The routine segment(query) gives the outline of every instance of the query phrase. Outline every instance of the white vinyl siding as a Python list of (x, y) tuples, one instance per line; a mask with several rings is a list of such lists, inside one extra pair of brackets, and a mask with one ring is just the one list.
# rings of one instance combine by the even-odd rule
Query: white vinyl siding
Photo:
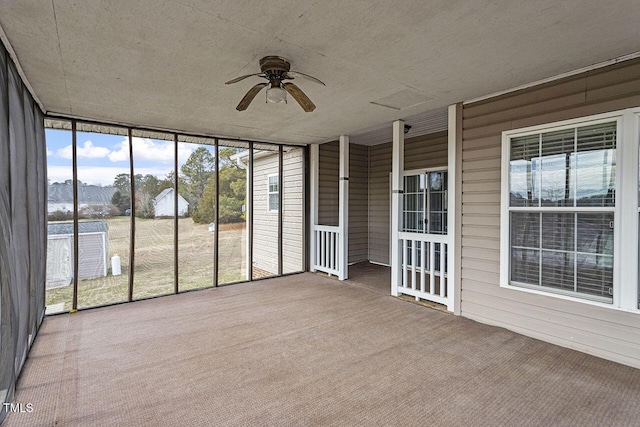
[[(298, 148), (284, 151), (283, 156), (283, 228), (282, 232), (283, 244), (283, 273), (296, 272), (303, 269), (304, 250), (302, 237), (304, 220), (303, 212), (304, 198), (304, 151)], [(279, 161), (277, 151), (254, 159), (254, 195), (253, 208), (255, 213), (253, 228), (254, 238), (253, 257), (254, 267), (276, 275), (278, 271), (278, 226), (277, 215), (267, 214), (259, 214), (269, 210), (269, 187), (264, 183), (269, 181), (270, 176), (278, 177)]]
[[(632, 304), (630, 309), (612, 309), (611, 304), (599, 303), (551, 293), (501, 285), (501, 259), (503, 236), (501, 225), (501, 209), (504, 205), (501, 198), (504, 179), (501, 174), (501, 145), (503, 132), (615, 111), (640, 106), (640, 59), (492, 98), (464, 105), (461, 154), (459, 158), (460, 185), (456, 187), (462, 208), (456, 214), (460, 228), (460, 246), (461, 314), (474, 320), (506, 328), (525, 335), (640, 368), (640, 320), (636, 307), (638, 298), (636, 285), (626, 287), (628, 295), (614, 292), (614, 297)], [(638, 245), (636, 237), (638, 230), (638, 171), (633, 166), (621, 167), (626, 162), (637, 162), (638, 148), (623, 138), (619, 141), (617, 163), (625, 177), (618, 181), (618, 205), (626, 203), (629, 209), (622, 209), (627, 226), (623, 229), (624, 240), (614, 240), (614, 252), (627, 268), (614, 266), (614, 276), (619, 276), (619, 282), (637, 283)], [(637, 122), (624, 120), (624, 134), (637, 132)]]

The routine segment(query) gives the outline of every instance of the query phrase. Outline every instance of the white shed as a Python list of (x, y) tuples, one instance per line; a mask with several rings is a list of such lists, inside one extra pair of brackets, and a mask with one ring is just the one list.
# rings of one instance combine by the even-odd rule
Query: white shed
[[(73, 277), (73, 222), (49, 222), (48, 228), (47, 264), (46, 271), (46, 289), (50, 289), (69, 285)], [(106, 221), (83, 221), (78, 223), (79, 253), (79, 267), (78, 276), (79, 280), (91, 279), (106, 276), (108, 269), (108, 226)]]
[[(174, 188), (167, 188), (160, 193), (154, 200), (154, 207), (155, 217), (174, 217)], [(178, 216), (183, 216), (187, 213), (189, 202), (178, 193)]]

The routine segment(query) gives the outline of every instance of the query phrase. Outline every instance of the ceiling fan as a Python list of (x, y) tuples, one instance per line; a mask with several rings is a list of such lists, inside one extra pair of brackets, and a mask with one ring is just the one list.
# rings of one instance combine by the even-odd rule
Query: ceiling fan
[(277, 56), (266, 56), (260, 60), (260, 64), (261, 72), (238, 77), (225, 83), (226, 84), (232, 84), (253, 76), (257, 76), (268, 80), (268, 83), (259, 83), (252, 87), (245, 95), (236, 108), (239, 112), (246, 110), (255, 97), (263, 88), (267, 87), (266, 97), (266, 101), (270, 103), (275, 103), (286, 102), (286, 95), (289, 94), (295, 99), (305, 112), (311, 112), (315, 110), (316, 106), (298, 86), (290, 82), (285, 82), (285, 80), (292, 80), (296, 78), (305, 78), (320, 84), (325, 85), (323, 82), (316, 78), (300, 72), (290, 71), (290, 64), (287, 59)]

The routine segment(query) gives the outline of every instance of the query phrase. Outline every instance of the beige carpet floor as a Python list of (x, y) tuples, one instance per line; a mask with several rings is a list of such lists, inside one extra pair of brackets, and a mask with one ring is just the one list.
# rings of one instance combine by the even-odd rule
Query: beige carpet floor
[(401, 426), (634, 425), (640, 424), (640, 371), (493, 327), (403, 301), (351, 284), (308, 273), (299, 275), (196, 292), (46, 318), (18, 384), (16, 402), (32, 403), (34, 412), (10, 414), (5, 426), (212, 426), (219, 425), (264, 426), (397, 425)]

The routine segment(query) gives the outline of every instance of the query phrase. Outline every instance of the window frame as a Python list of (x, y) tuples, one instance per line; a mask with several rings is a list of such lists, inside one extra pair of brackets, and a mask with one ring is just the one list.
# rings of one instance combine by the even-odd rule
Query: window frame
[[(270, 201), (271, 199), (271, 195), (275, 194), (277, 197), (279, 194), (279, 188), (280, 184), (279, 179), (279, 175), (278, 173), (274, 173), (272, 174), (268, 174), (267, 177), (267, 212), (272, 213), (276, 213), (280, 210), (277, 206), (275, 209), (271, 209), (271, 205)], [(270, 182), (272, 177), (275, 177), (277, 181), (276, 183), (277, 187), (275, 191), (271, 191), (270, 186), (271, 186), (271, 182)]]
[[(448, 220), (446, 230), (441, 233), (433, 233), (424, 229), (431, 227), (431, 222), (430, 215), (431, 211), (430, 206), (430, 200), (431, 192), (428, 187), (429, 187), (428, 177), (430, 173), (442, 172), (446, 172), (448, 177), (448, 166), (406, 170), (402, 172), (402, 181), (404, 186), (406, 176), (425, 175), (425, 189), (422, 194), (423, 202), (423, 227), (424, 225), (424, 219), (429, 218), (428, 226), (423, 228), (422, 232), (418, 231), (406, 230), (404, 222), (405, 218), (404, 197), (403, 197), (401, 222), (400, 226), (403, 232), (422, 234), (447, 235), (448, 233)], [(448, 207), (448, 203), (449, 191), (448, 184), (446, 190), (444, 190), (445, 200), (443, 203), (444, 210), (449, 216)], [(446, 179), (449, 180), (450, 176)]]
[[(613, 309), (640, 313), (638, 306), (638, 294), (640, 290), (638, 262), (639, 244), (638, 232), (640, 220), (638, 198), (639, 151), (640, 137), (640, 107), (633, 108), (510, 130), (502, 132), (501, 151), (501, 196), (500, 233), (500, 287), (526, 293), (546, 296), (553, 298)], [(613, 248), (613, 299), (612, 303), (593, 300), (578, 296), (562, 294), (546, 288), (536, 289), (510, 284), (511, 253), (510, 242), (510, 215), (511, 211), (534, 212), (562, 212), (599, 211), (598, 207), (582, 207), (563, 208), (538, 206), (531, 209), (510, 207), (510, 159), (512, 138), (528, 136), (609, 122), (617, 123), (616, 158), (616, 185), (614, 213)], [(610, 211), (610, 208), (600, 208), (601, 211)], [(631, 238), (625, 236), (636, 236)]]

